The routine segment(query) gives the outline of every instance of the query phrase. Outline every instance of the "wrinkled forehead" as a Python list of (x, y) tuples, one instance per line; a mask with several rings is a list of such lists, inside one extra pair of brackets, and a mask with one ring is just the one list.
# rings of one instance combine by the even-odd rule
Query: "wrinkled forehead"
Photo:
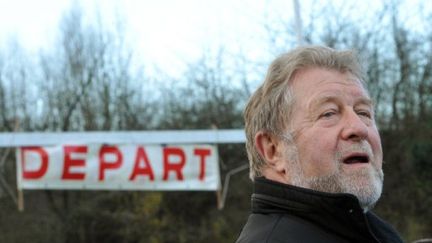
[[(331, 99), (332, 98), (343, 97), (347, 100), (355, 99), (353, 100), (361, 99), (364, 104), (365, 103), (372, 104), (370, 96), (363, 81), (349, 72), (341, 72), (337, 70), (316, 68), (310, 69), (300, 70), (292, 80), (290, 80), (290, 86), (295, 103), (308, 103), (318, 98), (319, 101)], [(368, 102), (364, 102), (363, 101), (369, 100)]]
[(299, 78), (312, 71), (314, 71), (323, 75), (312, 75), (314, 76), (309, 75), (308, 79), (313, 79), (312, 82), (317, 86), (324, 82), (331, 81), (337, 81), (330, 78), (326, 77), (325, 72), (334, 72), (339, 74), (343, 74), (345, 77), (342, 79), (336, 80), (348, 85), (351, 84), (356, 84), (362, 87), (362, 88), (369, 97), (369, 93), (366, 82), (362, 78), (357, 76), (349, 71), (345, 70), (341, 70), (322, 67), (307, 66), (309, 67), (303, 67), (295, 70), (289, 78), (288, 85), (291, 89), (294, 85), (295, 87), (296, 80), (299, 80)]
[(345, 92), (341, 91), (333, 91), (323, 92), (310, 99), (306, 100), (308, 101), (306, 105), (309, 108), (317, 107), (322, 104), (331, 103), (338, 103), (343, 100), (348, 101), (346, 102), (351, 103), (354, 105), (365, 105), (372, 108), (373, 107), (373, 103), (368, 94), (365, 93), (365, 90), (361, 89), (364, 91), (358, 90)]

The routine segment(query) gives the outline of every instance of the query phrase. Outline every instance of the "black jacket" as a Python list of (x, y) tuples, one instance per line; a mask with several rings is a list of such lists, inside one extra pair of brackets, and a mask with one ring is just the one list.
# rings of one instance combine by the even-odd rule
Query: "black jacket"
[(252, 197), (252, 212), (236, 243), (274, 243), (279, 242), (294, 243), (332, 242), (385, 243), (389, 242), (394, 243), (403, 242), (394, 229), (371, 212), (364, 213), (356, 197), (350, 194), (333, 194), (320, 192), (279, 183), (262, 178), (255, 178), (254, 193)]

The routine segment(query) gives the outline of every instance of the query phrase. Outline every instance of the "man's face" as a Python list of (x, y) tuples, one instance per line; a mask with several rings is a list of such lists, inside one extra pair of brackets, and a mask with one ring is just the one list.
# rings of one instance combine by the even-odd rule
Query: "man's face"
[[(288, 143), (287, 144), (285, 159), (289, 178), (292, 184), (322, 191), (337, 193), (341, 192), (355, 194), (364, 208), (370, 207), (377, 201), (381, 193), (383, 177), (382, 168), (382, 151), (380, 137), (375, 123), (373, 107), (367, 92), (356, 78), (349, 73), (341, 73), (337, 71), (318, 68), (310, 68), (299, 71), (294, 78), (292, 85), (295, 102), (293, 113), (293, 119), (288, 130), (294, 134), (294, 145)], [(288, 147), (294, 146), (294, 150)]]

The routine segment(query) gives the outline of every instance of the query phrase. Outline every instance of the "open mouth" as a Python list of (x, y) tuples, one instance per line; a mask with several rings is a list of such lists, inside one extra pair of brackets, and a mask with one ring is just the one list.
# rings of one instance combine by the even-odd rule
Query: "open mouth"
[(368, 163), (369, 163), (370, 160), (368, 155), (364, 154), (352, 154), (354, 155), (350, 155), (345, 158), (344, 157), (343, 163), (348, 164)]

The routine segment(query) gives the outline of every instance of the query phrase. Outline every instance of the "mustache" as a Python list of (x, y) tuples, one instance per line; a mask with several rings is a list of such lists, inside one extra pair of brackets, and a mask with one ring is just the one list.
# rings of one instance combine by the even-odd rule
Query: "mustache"
[(338, 149), (335, 157), (337, 161), (342, 163), (343, 161), (344, 156), (351, 153), (363, 153), (367, 154), (369, 158), (372, 163), (375, 163), (375, 158), (371, 145), (367, 142), (363, 140), (362, 142), (352, 144), (341, 149)]

